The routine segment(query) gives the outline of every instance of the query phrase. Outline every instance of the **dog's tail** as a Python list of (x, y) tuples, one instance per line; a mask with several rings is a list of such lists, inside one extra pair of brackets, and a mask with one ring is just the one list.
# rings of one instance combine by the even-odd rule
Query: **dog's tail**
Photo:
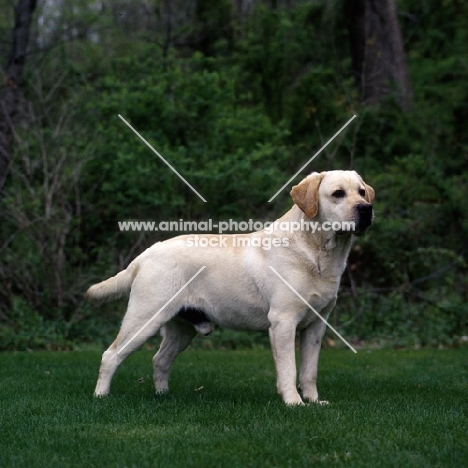
[(133, 281), (137, 273), (138, 268), (136, 264), (132, 263), (127, 269), (120, 272), (116, 275), (104, 281), (91, 286), (87, 291), (86, 296), (88, 299), (105, 301), (104, 300), (116, 299), (129, 294)]

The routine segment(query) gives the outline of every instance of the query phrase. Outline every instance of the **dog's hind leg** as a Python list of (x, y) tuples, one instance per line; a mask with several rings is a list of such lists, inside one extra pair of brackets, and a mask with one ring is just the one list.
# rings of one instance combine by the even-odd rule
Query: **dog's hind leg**
[(141, 303), (135, 304), (130, 298), (128, 309), (117, 337), (110, 347), (103, 354), (98, 379), (94, 394), (96, 396), (103, 396), (109, 393), (112, 378), (119, 365), (132, 353), (143, 345), (148, 339), (156, 334), (159, 329), (177, 313), (178, 308), (174, 305), (168, 306), (159, 312), (157, 308), (150, 304), (145, 305)]
[(154, 380), (156, 393), (163, 393), (168, 391), (168, 382), (170, 370), (175, 360), (180, 353), (188, 347), (194, 337), (197, 333), (192, 324), (180, 318), (174, 318), (168, 322), (162, 327), (161, 331), (163, 338), (160, 348), (153, 358)]
[(94, 393), (95, 396), (104, 396), (109, 394), (110, 390), (110, 386), (112, 378), (116, 370), (124, 358), (120, 357), (118, 351), (117, 352), (118, 341), (117, 338), (108, 349), (103, 353), (99, 373), (98, 379)]

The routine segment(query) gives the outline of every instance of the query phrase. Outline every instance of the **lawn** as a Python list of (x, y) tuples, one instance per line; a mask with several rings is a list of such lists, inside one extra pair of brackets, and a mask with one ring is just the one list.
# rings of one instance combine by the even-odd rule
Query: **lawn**
[(384, 467), (468, 467), (468, 350), (383, 351), (359, 351), (357, 355), (347, 351), (325, 350), (321, 355), (319, 385), (321, 397), (330, 401), (328, 406), (285, 407), (276, 393), (273, 363), (269, 350), (223, 351), (187, 351), (179, 358), (173, 369), (170, 395), (154, 396), (151, 372), (151, 352), (138, 351), (118, 369), (109, 398), (94, 399), (92, 395), (100, 361), (100, 352), (70, 352), (0, 353), (0, 466), (5, 468), (130, 467), (298, 467), (321, 466)]

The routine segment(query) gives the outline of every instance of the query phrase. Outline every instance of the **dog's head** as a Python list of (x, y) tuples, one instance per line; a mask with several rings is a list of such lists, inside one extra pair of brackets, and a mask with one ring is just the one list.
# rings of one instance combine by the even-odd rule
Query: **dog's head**
[(328, 222), (337, 235), (348, 234), (363, 235), (373, 222), (373, 209), (372, 205), (375, 194), (373, 188), (366, 184), (355, 171), (330, 171), (319, 173), (313, 173), (297, 185), (292, 188), (291, 195), (295, 203), (304, 213), (307, 218), (322, 223)]

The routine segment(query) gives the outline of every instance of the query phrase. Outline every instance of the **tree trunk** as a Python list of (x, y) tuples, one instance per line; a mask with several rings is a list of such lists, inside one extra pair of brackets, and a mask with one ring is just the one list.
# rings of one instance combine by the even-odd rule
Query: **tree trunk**
[(166, 58), (170, 49), (173, 43), (174, 16), (173, 4), (173, 0), (166, 0), (160, 3), (160, 13), (162, 18), (165, 23), (165, 37), (163, 45), (163, 57)]
[(348, 19), (353, 71), (355, 75), (357, 85), (361, 93), (365, 105), (374, 105), (380, 103), (383, 97), (393, 92), (401, 108), (406, 109), (410, 106), (412, 99), (412, 94), (402, 37), (397, 16), (395, 0), (345, 0), (345, 13)]
[(32, 15), (36, 6), (37, 0), (18, 0), (15, 10), (15, 22), (13, 33), (12, 47), (6, 70), (0, 95), (0, 194), (2, 193), (11, 162), (10, 154), (13, 140), (13, 121), (16, 111), (19, 99), (19, 90), (29, 42), (30, 28)]

